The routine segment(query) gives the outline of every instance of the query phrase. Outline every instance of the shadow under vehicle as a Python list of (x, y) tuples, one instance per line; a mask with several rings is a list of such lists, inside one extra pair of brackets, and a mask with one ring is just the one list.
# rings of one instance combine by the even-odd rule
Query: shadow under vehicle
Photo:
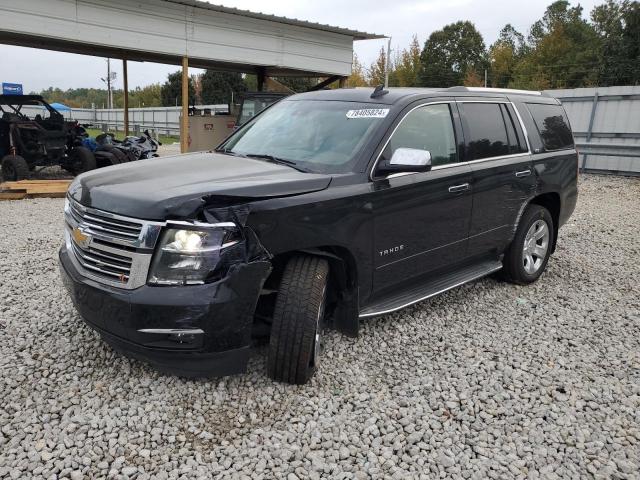
[[(76, 144), (75, 137), (72, 132), (75, 122), (67, 122), (62, 115), (38, 95), (0, 95), (0, 152), (2, 176), (5, 181), (14, 181), (26, 179), (35, 168), (58, 165), (74, 175), (96, 168), (96, 158), (89, 149)], [(34, 111), (35, 108), (38, 112), (31, 119), (24, 110)]]

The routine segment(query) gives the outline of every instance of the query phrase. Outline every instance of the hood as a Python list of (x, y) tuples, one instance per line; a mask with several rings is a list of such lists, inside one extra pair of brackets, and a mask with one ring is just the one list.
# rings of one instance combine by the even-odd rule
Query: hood
[(192, 218), (197, 214), (202, 206), (219, 202), (245, 202), (254, 199), (263, 199), (301, 194), (326, 189), (331, 181), (331, 176), (300, 172), (290, 167), (259, 160), (208, 152), (200, 152), (176, 156), (142, 160), (88, 172), (76, 178), (69, 188), (70, 195), (83, 205), (130, 217), (153, 220)]

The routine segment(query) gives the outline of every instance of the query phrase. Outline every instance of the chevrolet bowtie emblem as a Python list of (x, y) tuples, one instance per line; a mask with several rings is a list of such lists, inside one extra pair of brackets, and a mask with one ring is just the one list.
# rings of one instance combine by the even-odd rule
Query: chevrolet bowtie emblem
[(82, 248), (88, 248), (91, 242), (92, 238), (91, 236), (86, 234), (78, 227), (74, 228), (72, 233), (75, 243)]

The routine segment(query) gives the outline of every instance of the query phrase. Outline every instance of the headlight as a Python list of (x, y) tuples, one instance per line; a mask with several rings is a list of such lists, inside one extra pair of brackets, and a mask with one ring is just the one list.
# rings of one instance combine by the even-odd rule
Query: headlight
[(241, 238), (236, 228), (217, 227), (209, 229), (179, 229), (171, 228), (164, 230), (154, 256), (150, 273), (148, 283), (158, 285), (179, 285), (202, 284), (215, 272), (226, 249), (238, 243)]

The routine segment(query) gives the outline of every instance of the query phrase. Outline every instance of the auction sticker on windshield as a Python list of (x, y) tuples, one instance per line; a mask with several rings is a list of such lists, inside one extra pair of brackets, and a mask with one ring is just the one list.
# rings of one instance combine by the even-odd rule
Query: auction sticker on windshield
[(347, 118), (385, 118), (389, 112), (389, 109), (359, 109), (357, 110), (348, 110), (346, 114)]

